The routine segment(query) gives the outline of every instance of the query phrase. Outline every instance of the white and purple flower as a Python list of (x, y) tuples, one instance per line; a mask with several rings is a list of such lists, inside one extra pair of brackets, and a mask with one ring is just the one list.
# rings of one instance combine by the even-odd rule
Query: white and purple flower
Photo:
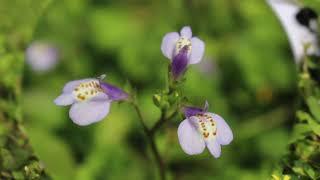
[(74, 123), (83, 126), (88, 125), (102, 120), (109, 112), (111, 102), (116, 101), (124, 100), (128, 98), (128, 94), (119, 88), (107, 83), (102, 82), (103, 75), (101, 78), (91, 78), (72, 81), (68, 82), (64, 87), (61, 95), (57, 97), (53, 102), (57, 105), (62, 106), (72, 105), (69, 112), (69, 116)]
[(210, 153), (216, 158), (220, 157), (221, 153), (221, 145), (226, 145), (230, 144), (233, 139), (233, 134), (230, 128), (223, 118), (218, 115), (213, 113), (207, 112), (208, 107), (208, 103), (206, 102), (204, 109), (192, 107), (185, 107), (184, 111), (186, 118), (185, 120), (181, 122), (178, 128), (178, 134), (179, 142), (184, 152), (190, 155), (201, 154), (206, 146)]
[(318, 24), (317, 20), (318, 16), (316, 12), (310, 8), (306, 7), (302, 7), (294, 1), (284, 0), (266, 0), (271, 7), (279, 19), (283, 26), (289, 39), (290, 44), (294, 55), (295, 61), (298, 65), (302, 59), (305, 55), (316, 56), (320, 56), (320, 51), (318, 39)]
[(29, 45), (29, 46), (26, 51), (26, 62), (30, 65), (31, 69), (37, 72), (45, 72), (54, 68), (58, 62), (59, 54), (57, 48), (52, 45), (53, 44), (42, 42), (34, 42)]
[(177, 32), (173, 32), (167, 33), (164, 37), (162, 41), (161, 48), (162, 53), (170, 60), (172, 61), (171, 70), (174, 79), (176, 79), (182, 75), (186, 69), (188, 64), (196, 64), (200, 62), (203, 56), (205, 49), (205, 43), (197, 37), (192, 37), (192, 32), (190, 26), (186, 26), (181, 29), (180, 34)]

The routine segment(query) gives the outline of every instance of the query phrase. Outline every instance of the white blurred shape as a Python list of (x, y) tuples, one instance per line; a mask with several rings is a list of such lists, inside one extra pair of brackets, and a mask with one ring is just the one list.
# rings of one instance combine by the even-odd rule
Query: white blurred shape
[(318, 28), (314, 25), (318, 23), (314, 19), (310, 23), (311, 27), (309, 28), (300, 24), (296, 18), (297, 13), (302, 9), (295, 1), (291, 0), (267, 0), (267, 2), (271, 7), (279, 19), (289, 39), (290, 44), (296, 63), (299, 64), (305, 54), (305, 47), (307, 47), (306, 52), (307, 55), (320, 55), (318, 42), (317, 38)]
[(45, 72), (50, 70), (54, 68), (58, 62), (58, 51), (54, 46), (49, 43), (43, 42), (34, 42), (29, 45), (29, 46), (26, 51), (26, 62), (30, 65), (31, 69), (37, 72)]

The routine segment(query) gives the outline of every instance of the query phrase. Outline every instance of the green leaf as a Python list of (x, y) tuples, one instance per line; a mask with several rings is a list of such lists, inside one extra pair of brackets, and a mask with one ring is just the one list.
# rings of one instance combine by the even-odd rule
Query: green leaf
[(316, 173), (312, 167), (306, 164), (304, 168), (305, 170), (305, 171), (310, 178), (315, 179), (316, 179)]
[(300, 121), (307, 121), (307, 122), (309, 126), (312, 130), (312, 131), (318, 135), (320, 135), (320, 124), (307, 113), (302, 111), (298, 111), (297, 113), (297, 117), (298, 117)]
[(301, 124), (296, 124), (294, 127), (293, 132), (293, 136), (292, 134), (291, 141), (293, 142), (300, 138), (303, 138), (305, 133), (311, 132), (312, 130), (312, 129), (309, 124), (305, 124), (299, 123)]
[(294, 164), (295, 167), (292, 168), (293, 171), (298, 174), (302, 175), (306, 175), (304, 171), (303, 166), (304, 164), (303, 163), (299, 161), (295, 161)]
[(310, 96), (307, 100), (307, 103), (312, 114), (316, 119), (319, 123), (320, 121), (320, 106), (319, 102), (316, 98), (311, 96), (311, 98)]

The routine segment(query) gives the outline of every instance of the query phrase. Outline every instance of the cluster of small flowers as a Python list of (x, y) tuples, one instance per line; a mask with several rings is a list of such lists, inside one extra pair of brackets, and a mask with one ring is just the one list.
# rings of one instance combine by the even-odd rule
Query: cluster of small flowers
[[(115, 101), (125, 101), (130, 98), (129, 94), (117, 87), (103, 81), (104, 75), (97, 78), (92, 78), (77, 80), (66, 83), (62, 91), (61, 95), (54, 100), (55, 105), (64, 106), (71, 105), (69, 115), (72, 121), (77, 124), (83, 126), (91, 124), (100, 121), (106, 117), (109, 111), (111, 103)], [(178, 138), (181, 146), (184, 152), (190, 155), (199, 154), (207, 147), (212, 155), (217, 158), (221, 155), (221, 145), (228, 145), (233, 139), (233, 134), (230, 128), (223, 118), (216, 114), (208, 112), (208, 104), (207, 101), (204, 108), (188, 107), (183, 108), (186, 119), (181, 122), (178, 128)], [(161, 50), (164, 56), (168, 58), (171, 62), (171, 76), (173, 80), (178, 80), (185, 72), (189, 64), (196, 64), (200, 62), (203, 57), (205, 49), (205, 43), (197, 37), (192, 37), (192, 32), (190, 27), (186, 26), (179, 32), (171, 32), (166, 34), (162, 41)]]

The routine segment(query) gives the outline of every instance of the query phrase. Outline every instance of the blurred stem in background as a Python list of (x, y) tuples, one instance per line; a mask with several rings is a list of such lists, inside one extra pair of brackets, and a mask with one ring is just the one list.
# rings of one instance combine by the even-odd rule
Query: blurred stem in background
[(21, 98), (21, 81), (23, 72), (24, 60), (24, 49), (31, 39), (33, 31), (37, 23), (38, 19), (48, 5), (50, 0), (11, 1), (6, 0), (0, 2), (0, 14), (1, 18), (0, 31), (0, 112), (0, 179), (50, 179), (39, 159), (35, 155), (22, 125)]

